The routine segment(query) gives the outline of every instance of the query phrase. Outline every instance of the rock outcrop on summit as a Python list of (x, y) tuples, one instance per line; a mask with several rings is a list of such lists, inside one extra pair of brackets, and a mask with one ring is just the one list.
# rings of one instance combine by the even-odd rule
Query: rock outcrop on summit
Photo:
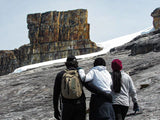
[(63, 11), (61, 12), (57, 11), (53, 11), (42, 13), (29, 14), (27, 17), (28, 28), (29, 30), (28, 35), (30, 40), (30, 44), (24, 45), (17, 49), (9, 51), (5, 51), (5, 50), (0, 51), (0, 75), (3, 75), (12, 72), (15, 68), (20, 67), (26, 65), (42, 62), (52, 60), (63, 58), (67, 57), (70, 54), (77, 55), (81, 55), (96, 52), (102, 49), (95, 44), (95, 43), (90, 40), (90, 26), (87, 21), (88, 21), (88, 11), (85, 9), (76, 9), (78, 10)]
[(151, 14), (151, 15), (153, 18), (153, 22), (154, 28), (157, 29), (155, 30), (160, 29), (160, 7), (158, 8), (156, 8)]
[(89, 26), (90, 26), (87, 21), (88, 17), (88, 13), (87, 10), (83, 9), (77, 9), (79, 10), (75, 10), (63, 12), (53, 11), (40, 14), (41, 13), (33, 14), (29, 14), (27, 18), (27, 20), (29, 32), (30, 43), (32, 47), (31, 49), (32, 53), (31, 59), (31, 63), (35, 63), (50, 60), (56, 59), (63, 58), (67, 57), (68, 54), (80, 55), (88, 53), (96, 52), (96, 51), (100, 50), (100, 48), (96, 46), (96, 44), (90, 40), (89, 32), (90, 28)]

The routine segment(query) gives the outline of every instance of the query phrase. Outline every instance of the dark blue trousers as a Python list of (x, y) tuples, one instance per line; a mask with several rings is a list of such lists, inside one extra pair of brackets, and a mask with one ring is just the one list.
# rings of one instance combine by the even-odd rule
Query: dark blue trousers
[(108, 102), (108, 100), (102, 96), (96, 95), (97, 94), (92, 94), (91, 97), (90, 103), (90, 107), (89, 120), (115, 120), (115, 116), (114, 111), (112, 105), (112, 103)]

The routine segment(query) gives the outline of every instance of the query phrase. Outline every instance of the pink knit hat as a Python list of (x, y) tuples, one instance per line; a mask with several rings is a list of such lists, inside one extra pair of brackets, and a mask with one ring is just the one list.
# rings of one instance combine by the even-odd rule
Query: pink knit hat
[(119, 59), (115, 59), (112, 61), (112, 65), (111, 66), (113, 71), (120, 71), (122, 68), (122, 63)]

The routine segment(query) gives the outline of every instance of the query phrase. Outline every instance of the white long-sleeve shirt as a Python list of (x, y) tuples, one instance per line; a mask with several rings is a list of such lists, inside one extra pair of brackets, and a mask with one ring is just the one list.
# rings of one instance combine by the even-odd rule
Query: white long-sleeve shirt
[(93, 84), (98, 88), (103, 91), (107, 93), (111, 93), (111, 91), (112, 81), (110, 73), (107, 71), (105, 66), (98, 66), (94, 67), (90, 70), (86, 76), (85, 82), (87, 82), (92, 81), (92, 85)]
[(137, 102), (137, 96), (135, 87), (131, 78), (128, 74), (123, 71), (121, 71), (122, 79), (122, 85), (120, 93), (118, 93), (112, 92), (113, 98), (113, 104), (128, 106), (129, 106), (129, 96), (131, 96), (133, 103)]

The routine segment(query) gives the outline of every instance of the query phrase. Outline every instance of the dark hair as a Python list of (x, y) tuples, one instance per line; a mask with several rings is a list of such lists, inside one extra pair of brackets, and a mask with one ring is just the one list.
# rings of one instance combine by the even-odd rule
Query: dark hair
[(72, 68), (77, 68), (78, 66), (78, 62), (76, 61), (68, 61), (70, 62), (66, 62), (65, 64), (67, 68), (67, 69)]
[(73, 55), (69, 55), (66, 60), (65, 66), (66, 64), (67, 69), (72, 68), (77, 68), (78, 67), (78, 63), (76, 57)]
[(122, 84), (122, 79), (121, 72), (119, 71), (113, 71), (112, 73), (113, 87), (113, 91), (116, 93), (120, 93)]
[(74, 61), (77, 60), (75, 56), (73, 55), (69, 55), (66, 60), (66, 62)]
[(106, 63), (104, 59), (102, 58), (96, 58), (94, 62), (94, 67), (97, 66), (101, 66), (99, 65), (106, 66)]

